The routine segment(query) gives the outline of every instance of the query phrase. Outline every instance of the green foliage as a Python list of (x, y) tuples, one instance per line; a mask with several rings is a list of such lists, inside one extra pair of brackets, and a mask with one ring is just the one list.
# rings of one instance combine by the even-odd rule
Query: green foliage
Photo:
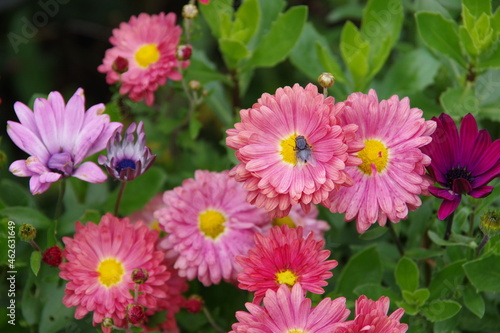
[(477, 291), (489, 291), (496, 292), (500, 291), (500, 284), (498, 283), (500, 276), (500, 255), (491, 255), (481, 258), (468, 262), (463, 265), (463, 268), (467, 277)]

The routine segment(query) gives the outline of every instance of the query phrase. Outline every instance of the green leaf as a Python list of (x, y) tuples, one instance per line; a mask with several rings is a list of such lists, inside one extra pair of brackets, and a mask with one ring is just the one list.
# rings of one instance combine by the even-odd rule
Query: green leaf
[(378, 225), (376, 226), (371, 228), (364, 233), (359, 235), (359, 238), (365, 240), (371, 240), (376, 239), (380, 237), (385, 234), (388, 230), (388, 228), (379, 226)]
[(234, 14), (233, 5), (233, 0), (219, 0), (215, 1), (212, 1), (209, 6), (197, 6), (204, 17), (212, 32), (212, 33), (216, 38), (227, 37), (231, 30), (231, 21)]
[(333, 56), (331, 52), (327, 47), (316, 41), (316, 50), (319, 60), (323, 66), (326, 72), (328, 72), (334, 75), (336, 81), (341, 82), (346, 82), (346, 79), (340, 66), (337, 61)]
[(470, 286), (466, 286), (463, 296), (465, 306), (473, 313), (479, 318), (483, 318), (485, 311), (485, 303), (483, 298), (475, 289)]
[(491, 0), (462, 0), (462, 6), (468, 9), (468, 10), (473, 16), (477, 18), (481, 16), (482, 13), (486, 13), (487, 15), (491, 15)]
[(256, 32), (259, 25), (260, 19), (260, 13), (259, 4), (258, 0), (245, 0), (241, 5), (236, 12), (235, 19), (233, 23), (231, 28), (231, 32), (230, 36), (232, 40), (240, 41), (244, 44), (247, 44)]
[(227, 75), (225, 75), (218, 70), (213, 62), (211, 62), (201, 50), (197, 50), (193, 54), (190, 60), (190, 64), (186, 73), (186, 79), (189, 83), (190, 80), (197, 80), (204, 84), (213, 81), (218, 81), (222, 82), (226, 84), (230, 84), (230, 81)]
[(347, 264), (343, 269), (341, 273), (337, 284), (336, 293), (344, 296), (348, 298), (354, 298), (355, 296), (353, 290), (360, 285), (370, 283), (380, 283), (383, 271), (381, 260), (375, 246), (363, 250), (351, 257)]
[(296, 6), (291, 8), (285, 13), (279, 15), (277, 19), (273, 24), (267, 34), (263, 36), (261, 41), (258, 45), (250, 59), (245, 65), (243, 70), (248, 70), (257, 67), (271, 67), (284, 60), (288, 55), (297, 41), (303, 29), (307, 16), (307, 6)]
[(227, 66), (232, 69), (236, 68), (238, 61), (245, 58), (249, 57), (249, 52), (246, 47), (242, 42), (234, 40), (223, 38), (219, 40), (220, 49), (227, 63)]
[(437, 322), (445, 320), (450, 318), (454, 316), (459, 312), (461, 308), (460, 304), (454, 301), (450, 300), (440, 300), (436, 301), (432, 301), (429, 305), (422, 309), (422, 313), (429, 321), (433, 322)]
[(449, 57), (456, 61), (460, 65), (465, 68), (467, 67), (467, 63), (461, 53), (459, 38), (456, 25), (454, 21), (448, 20), (439, 14), (435, 13), (421, 12), (416, 14), (416, 18), (418, 30), (421, 37), (424, 42), (428, 47)]
[(341, 36), (340, 49), (342, 57), (354, 80), (356, 90), (362, 90), (366, 82), (366, 77), (368, 74), (368, 60), (370, 49), (370, 44), (364, 40), (356, 27), (352, 22), (347, 21), (342, 30)]
[(422, 288), (424, 289), (420, 289), (413, 291), (403, 290), (402, 293), (404, 300), (410, 305), (417, 307), (417, 308), (422, 306), (428, 299), (430, 295), (430, 291), (426, 288)]
[(197, 118), (198, 117), (194, 116), (190, 118), (189, 125), (189, 129), (190, 137), (194, 140), (198, 136), (199, 132), (203, 125)]
[(248, 45), (250, 50), (254, 50), (264, 35), (268, 34), (270, 30), (272, 25), (276, 20), (283, 10), (287, 4), (284, 0), (275, 0), (271, 1), (267, 0), (259, 0), (260, 18), (259, 26), (257, 32)]
[(438, 272), (432, 277), (431, 282), (429, 286), (430, 295), (429, 299), (434, 300), (440, 298), (446, 298), (451, 296), (457, 290), (458, 286), (462, 284), (465, 275), (462, 266), (465, 260), (461, 260), (448, 265)]
[(41, 292), (40, 299), (43, 304), (43, 310), (41, 311), (39, 333), (47, 333), (58, 332), (63, 329), (65, 331), (80, 332), (81, 330), (73, 323), (71, 323), (74, 317), (75, 308), (69, 308), (64, 305), (62, 301), (63, 297), (65, 294), (65, 284), (60, 284), (56, 282), (52, 283), (46, 283), (41, 286)]
[(479, 291), (485, 291), (500, 292), (500, 255), (491, 255), (486, 257), (477, 259), (469, 262), (463, 265), (464, 270), (469, 280), (475, 288)]
[(395, 270), (395, 274), (396, 282), (401, 290), (413, 292), (418, 288), (419, 284), (419, 271), (417, 265), (410, 259), (406, 257), (402, 257), (397, 264)]
[(9, 179), (3, 179), (0, 183), (0, 200), (8, 206), (24, 206), (35, 207), (34, 196), (30, 193), (28, 189), (17, 182), (13, 181)]
[(30, 266), (35, 276), (37, 276), (40, 269), (42, 255), (40, 251), (36, 251), (36, 250), (32, 252), (30, 258)]
[(368, 284), (363, 284), (359, 286), (354, 289), (354, 294), (359, 297), (359, 296), (364, 295), (368, 298), (374, 300), (378, 300), (380, 297), (385, 296), (390, 298), (391, 302), (394, 302), (400, 299), (400, 295), (391, 289), (384, 287), (379, 284), (371, 283), (366, 283)]
[(0, 210), (0, 214), (7, 217), (18, 225), (25, 223), (33, 225), (36, 229), (46, 229), (51, 225), (52, 221), (49, 219), (39, 211), (35, 209), (27, 207), (8, 207)]
[(483, 70), (496, 68), (500, 68), (500, 44), (497, 43), (497, 45), (495, 49), (487, 55), (486, 56), (479, 59), (477, 67), (478, 70)]
[(491, 17), (491, 25), (493, 30), (497, 35), (497, 37), (500, 33), (500, 6)]
[(475, 115), (478, 111), (478, 100), (476, 99), (474, 90), (469, 86), (464, 87), (452, 87), (448, 88), (445, 92), (441, 94), (440, 98), (440, 102), (445, 112), (451, 116), (456, 119), (460, 119), (468, 113)]

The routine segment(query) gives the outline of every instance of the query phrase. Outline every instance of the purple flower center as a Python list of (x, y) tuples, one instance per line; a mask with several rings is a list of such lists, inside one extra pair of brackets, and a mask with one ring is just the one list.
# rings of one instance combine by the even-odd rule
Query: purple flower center
[(135, 170), (136, 168), (136, 162), (130, 159), (124, 159), (117, 163), (116, 167), (116, 171), (117, 171), (119, 175), (123, 169), (128, 168)]
[(452, 189), (455, 193), (464, 194), (469, 192), (472, 188), (470, 183), (474, 180), (470, 172), (469, 173), (465, 167), (463, 168), (453, 168), (446, 173), (446, 177), (448, 188)]
[(51, 156), (47, 164), (51, 171), (54, 172), (59, 173), (65, 176), (72, 175), (74, 166), (72, 157), (69, 152), (64, 152), (56, 154)]

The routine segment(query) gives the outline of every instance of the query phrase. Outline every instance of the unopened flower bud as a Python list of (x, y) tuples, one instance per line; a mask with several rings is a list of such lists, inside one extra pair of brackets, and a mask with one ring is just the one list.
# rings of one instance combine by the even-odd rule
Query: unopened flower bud
[(102, 327), (106, 328), (110, 328), (113, 327), (114, 323), (113, 319), (109, 317), (105, 317), (105, 319), (104, 317), (101, 323)]
[(198, 10), (196, 6), (192, 4), (187, 4), (183, 6), (182, 12), (182, 16), (187, 19), (192, 19), (196, 18), (198, 14)]
[(334, 77), (331, 73), (325, 72), (321, 74), (320, 74), (318, 78), (318, 82), (322, 88), (329, 88), (333, 86), (335, 82), (335, 78)]
[(133, 282), (137, 284), (141, 284), (145, 283), (148, 279), (148, 272), (145, 270), (141, 268), (139, 268), (133, 270), (131, 278)]
[(481, 216), (479, 226), (484, 235), (491, 237), (492, 237), (500, 233), (500, 214), (498, 210), (492, 210), (494, 211), (489, 211)]
[(176, 55), (177, 59), (182, 61), (189, 60), (191, 57), (192, 53), (192, 49), (191, 45), (187, 44), (188, 45), (178, 45), (176, 52)]
[(124, 73), (128, 71), (128, 61), (127, 59), (120, 56), (118, 56), (113, 63), (112, 66), (113, 71), (114, 71), (119, 74), (120, 74)]
[(62, 251), (57, 245), (54, 245), (54, 246), (47, 248), (43, 255), (42, 260), (42, 261), (51, 266), (58, 267), (61, 263), (63, 258)]
[(141, 323), (145, 318), (146, 316), (144, 307), (140, 305), (134, 304), (129, 304), (127, 307), (126, 316), (128, 321), (133, 325), (137, 325)]
[(32, 225), (23, 223), (19, 230), (19, 236), (22, 241), (29, 242), (34, 240), (36, 236), (37, 232), (36, 228)]
[(201, 85), (200, 81), (196, 80), (190, 80), (188, 84), (190, 90), (195, 91), (197, 91), (201, 89)]
[(189, 312), (194, 314), (199, 312), (202, 308), (204, 304), (204, 302), (201, 296), (194, 294), (193, 293), (186, 301), (184, 306), (188, 312)]

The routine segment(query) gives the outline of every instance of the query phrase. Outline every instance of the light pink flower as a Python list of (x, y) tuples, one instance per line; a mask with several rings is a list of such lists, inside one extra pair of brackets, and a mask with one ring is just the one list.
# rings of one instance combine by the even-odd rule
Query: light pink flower
[(281, 218), (277, 218), (273, 219), (273, 225), (282, 225), (286, 224), (291, 228), (301, 226), (305, 235), (306, 235), (310, 232), (314, 234), (314, 239), (318, 241), (320, 240), (324, 240), (324, 232), (329, 230), (330, 228), (329, 224), (323, 220), (318, 220), (317, 217), (319, 213), (318, 209), (315, 205), (311, 205), (311, 209), (308, 213), (304, 212), (298, 204), (292, 207), (288, 216)]
[(192, 280), (196, 278), (206, 286), (216, 284), (223, 280), (233, 283), (240, 268), (235, 261), (236, 256), (247, 252), (254, 244), (253, 236), (255, 232), (261, 231), (270, 226), (270, 218), (266, 212), (246, 202), (245, 198), (247, 193), (239, 183), (229, 176), (227, 171), (221, 173), (197, 170), (194, 179), (186, 179), (181, 186), (169, 191), (165, 192), (163, 199), (166, 207), (158, 210), (155, 215), (161, 226), (168, 234), (162, 244), (170, 244), (172, 250), (178, 254), (173, 267), (179, 270), (179, 275)]
[(344, 110), (340, 117), (343, 122), (359, 125), (358, 136), (365, 144), (365, 148), (356, 155), (364, 162), (360, 165), (347, 167), (346, 171), (354, 181), (354, 185), (348, 188), (344, 187), (330, 193), (329, 198), (322, 203), (333, 212), (345, 213), (345, 221), (356, 219), (356, 226), (359, 233), (363, 233), (373, 224), (377, 221), (383, 227), (388, 219), (395, 223), (407, 218), (408, 210), (414, 210), (421, 205), (420, 194), (426, 194), (430, 181), (425, 174), (425, 168), (432, 160), (419, 149), (432, 141), (430, 136), (434, 131), (437, 124), (433, 121), (426, 121), (422, 116), (423, 112), (419, 109), (410, 107), (408, 97), (400, 100), (396, 95), (387, 100), (379, 101), (375, 91), (370, 89), (369, 94), (355, 93), (351, 94), (345, 102), (336, 105)]
[(237, 257), (237, 262), (242, 266), (243, 270), (238, 276), (238, 288), (254, 292), (254, 303), (259, 304), (268, 289), (276, 290), (282, 285), (293, 286), (299, 283), (304, 290), (319, 294), (325, 293), (322, 287), (327, 285), (326, 280), (333, 276), (331, 270), (338, 265), (337, 260), (327, 260), (331, 251), (323, 249), (324, 241), (315, 241), (314, 236), (311, 232), (304, 239), (302, 227), (292, 228), (284, 225), (273, 227), (269, 232), (268, 237), (256, 232), (255, 239), (255, 245), (246, 255)]
[(9, 169), (14, 175), (21, 177), (30, 177), (30, 189), (32, 194), (39, 194), (45, 192), (54, 181), (71, 176), (93, 183), (103, 183), (107, 178), (104, 172), (93, 162), (89, 161), (82, 163), (84, 159), (104, 149), (108, 141), (115, 131), (123, 125), (117, 122), (110, 122), (109, 115), (103, 114), (106, 107), (102, 104), (94, 105), (85, 112), (85, 100), (83, 89), (79, 88), (65, 106), (63, 98), (59, 92), (50, 92), (48, 99), (40, 98), (35, 99), (34, 112), (21, 102), (16, 102), (14, 108), (20, 122), (8, 121), (7, 132), (14, 143), (21, 149), (30, 155), (27, 160), (18, 160), (12, 163)]
[(264, 307), (251, 303), (246, 303), (246, 307), (249, 312), (239, 311), (236, 312), (237, 323), (233, 324), (231, 333), (244, 333), (248, 332), (263, 333), (286, 332), (331, 333), (348, 317), (349, 313), (345, 305), (345, 298), (342, 297), (332, 300), (328, 298), (323, 299), (316, 307), (311, 307), (311, 300), (305, 297), (305, 292), (298, 283), (291, 288), (283, 285), (276, 291), (271, 289), (267, 290), (263, 301)]
[[(154, 93), (160, 85), (165, 84), (167, 79), (180, 80), (182, 75), (178, 72), (178, 61), (176, 57), (176, 50), (182, 31), (181, 27), (175, 24), (176, 17), (174, 13), (151, 15), (141, 13), (138, 17), (132, 16), (128, 23), (122, 22), (119, 29), (114, 29), (110, 41), (113, 47), (107, 50), (102, 64), (98, 67), (98, 71), (106, 74), (106, 80), (109, 85), (120, 81), (120, 94), (128, 94), (132, 100), (137, 101), (145, 99), (147, 105), (152, 105), (154, 101)], [(120, 65), (120, 70), (116, 71), (113, 66), (118, 59), (120, 63), (127, 61), (127, 66)]]
[(227, 130), (226, 145), (236, 150), (236, 156), (240, 163), (231, 170), (231, 174), (249, 190), (248, 201), (271, 212), (272, 217), (282, 217), (287, 215), (293, 205), (300, 203), (307, 212), (311, 204), (317, 204), (327, 199), (329, 193), (342, 187), (352, 185), (353, 181), (345, 171), (346, 166), (358, 165), (361, 161), (352, 154), (361, 149), (363, 145), (355, 140), (356, 125), (347, 125), (339, 120), (342, 109), (335, 106), (333, 97), (325, 98), (314, 85), (310, 84), (304, 89), (296, 83), (293, 87), (278, 88), (275, 95), (265, 94), (251, 108), (240, 111), (241, 122), (235, 124), (235, 128)]

